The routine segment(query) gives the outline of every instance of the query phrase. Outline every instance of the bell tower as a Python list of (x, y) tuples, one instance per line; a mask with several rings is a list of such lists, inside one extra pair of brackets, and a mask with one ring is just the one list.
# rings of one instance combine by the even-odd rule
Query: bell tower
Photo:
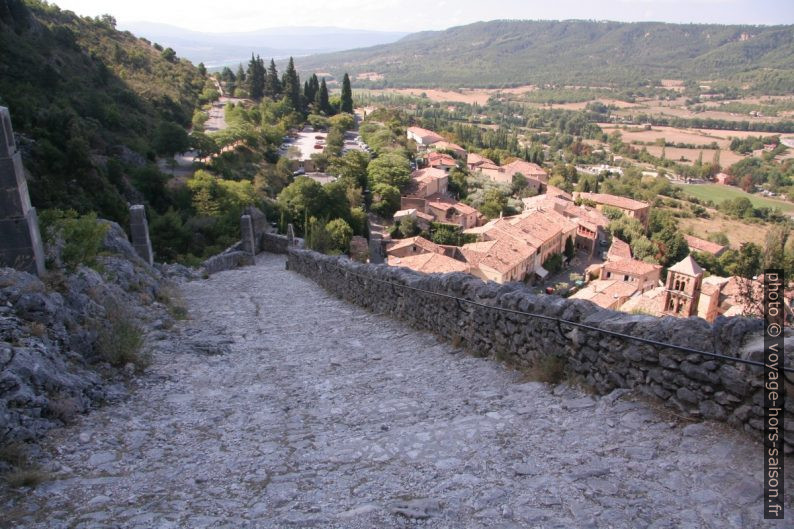
[(680, 317), (688, 317), (696, 315), (700, 296), (703, 274), (702, 268), (695, 261), (690, 255), (669, 269), (664, 293), (662, 309), (664, 314)]

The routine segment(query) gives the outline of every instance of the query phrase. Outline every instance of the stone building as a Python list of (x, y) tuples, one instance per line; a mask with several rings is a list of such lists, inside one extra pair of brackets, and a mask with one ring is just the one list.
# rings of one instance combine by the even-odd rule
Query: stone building
[(703, 275), (703, 270), (689, 254), (681, 261), (668, 269), (667, 279), (662, 304), (664, 314), (685, 317), (697, 315)]

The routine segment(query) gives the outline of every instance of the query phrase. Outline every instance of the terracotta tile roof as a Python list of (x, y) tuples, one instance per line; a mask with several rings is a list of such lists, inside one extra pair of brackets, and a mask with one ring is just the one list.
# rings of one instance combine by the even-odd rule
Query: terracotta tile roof
[(449, 177), (446, 172), (442, 169), (430, 167), (415, 171), (411, 175), (412, 182), (411, 189), (413, 191), (424, 189), (426, 187), (435, 180), (445, 179)]
[(717, 255), (723, 252), (726, 248), (725, 246), (706, 240), (690, 235), (683, 235), (688, 245), (692, 250)]
[(607, 253), (607, 260), (614, 261), (632, 258), (631, 249), (629, 244), (615, 237), (613, 240)]
[(604, 264), (604, 269), (609, 272), (633, 276), (641, 276), (656, 271), (660, 271), (662, 267), (661, 266), (634, 259), (623, 259), (621, 260), (608, 262)]
[(543, 168), (536, 164), (520, 160), (516, 160), (508, 164), (501, 166), (500, 171), (503, 171), (512, 177), (513, 174), (520, 173), (528, 178), (533, 178), (545, 182), (548, 180), (548, 175)]
[(462, 202), (456, 201), (440, 194), (436, 193), (427, 197), (427, 206), (439, 210), (446, 211), (453, 208), (464, 215), (479, 214), (478, 210)]
[(665, 287), (656, 287), (641, 294), (630, 297), (619, 309), (625, 312), (639, 311), (647, 313), (654, 316), (660, 316), (662, 313), (662, 304)]
[(478, 154), (474, 153), (468, 153), (467, 158), (467, 164), (471, 166), (472, 165), (476, 165), (485, 163), (493, 165), (495, 167), (497, 167), (495, 163), (491, 160)]
[(606, 228), (609, 223), (609, 219), (602, 213), (594, 208), (582, 205), (578, 206), (572, 203), (567, 205), (564, 211), (564, 214), (569, 217), (586, 220), (589, 223), (599, 227)]
[(678, 263), (669, 268), (668, 271), (681, 273), (687, 275), (694, 277), (703, 274), (703, 270), (695, 261), (690, 254)]
[(466, 153), (466, 150), (461, 146), (454, 143), (442, 140), (434, 143), (432, 148), (439, 149), (444, 149), (449, 150), (455, 152), (461, 152)]
[(650, 207), (648, 203), (620, 196), (600, 193), (575, 193), (574, 196), (600, 204), (627, 210), (639, 210)]
[(571, 295), (569, 299), (581, 299), (590, 301), (601, 307), (608, 308), (617, 308), (620, 304), (621, 298), (629, 298), (637, 292), (638, 288), (636, 284), (613, 280), (593, 280), (584, 288)]
[(573, 201), (572, 195), (557, 187), (548, 185), (546, 189), (546, 195), (550, 197), (558, 197), (566, 199), (569, 201)]
[(443, 249), (435, 243), (420, 236), (397, 240), (388, 247), (387, 252), (388, 253), (401, 249), (409, 247), (414, 245), (428, 253), (443, 253)]
[(420, 219), (422, 219), (429, 222), (433, 222), (435, 219), (435, 217), (431, 215), (418, 211), (416, 212), (416, 217)]
[(453, 157), (447, 154), (432, 152), (427, 156), (428, 164), (429, 166), (434, 167), (438, 165), (456, 166), (457, 162)]
[(428, 273), (468, 272), (470, 267), (466, 263), (459, 261), (438, 253), (429, 253), (399, 258), (391, 256), (388, 260), (388, 265), (408, 268), (419, 272)]
[(497, 239), (491, 241), (467, 244), (461, 247), (461, 251), (467, 261), (473, 266), (477, 266), (484, 265), (501, 273), (505, 273), (531, 258), (534, 253), (533, 249), (519, 242), (506, 239)]

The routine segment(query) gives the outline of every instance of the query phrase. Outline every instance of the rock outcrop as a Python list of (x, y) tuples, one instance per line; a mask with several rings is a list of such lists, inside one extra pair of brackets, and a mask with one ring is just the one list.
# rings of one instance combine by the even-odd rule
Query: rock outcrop
[[(0, 444), (35, 439), (51, 428), (67, 422), (77, 414), (101, 403), (118, 399), (126, 393), (124, 381), (145, 360), (138, 348), (144, 341), (147, 330), (169, 327), (172, 322), (167, 305), (166, 282), (162, 273), (138, 257), (121, 226), (100, 220), (108, 225), (101, 252), (93, 269), (82, 265), (71, 271), (58, 267), (60, 249), (57, 244), (47, 248), (52, 269), (42, 278), (9, 268), (0, 268)], [(179, 268), (174, 275), (189, 275)]]

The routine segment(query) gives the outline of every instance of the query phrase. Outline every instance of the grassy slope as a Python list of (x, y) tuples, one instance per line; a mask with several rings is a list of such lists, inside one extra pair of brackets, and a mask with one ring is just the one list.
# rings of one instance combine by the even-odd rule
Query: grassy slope
[[(362, 49), (300, 58), (298, 67), (303, 70), (330, 69), (335, 75), (347, 70), (352, 74), (371, 71), (385, 74), (389, 86), (460, 86), (493, 87), (531, 83), (603, 84), (608, 83), (633, 85), (646, 79), (730, 77), (736, 75), (790, 76), (794, 58), (794, 26), (777, 26), (771, 27), (577, 21), (514, 21), (502, 20), (476, 23), (439, 32), (422, 32), (407, 37), (395, 43)], [(754, 36), (742, 42), (741, 36), (746, 33)]]
[(752, 194), (747, 193), (735, 187), (716, 184), (697, 184), (695, 185), (685, 185), (681, 186), (685, 192), (701, 200), (711, 200), (716, 204), (728, 199), (745, 197), (749, 199), (756, 208), (764, 207), (773, 208), (778, 208), (784, 212), (794, 212), (794, 204), (788, 202), (762, 197)]
[(188, 124), (204, 81), (194, 66), (186, 61), (169, 62), (153, 47), (129, 33), (117, 31), (111, 24), (80, 17), (39, 1), (0, 0), (0, 103), (10, 108), (15, 130), (23, 135), (22, 143), (26, 166), (31, 173), (30, 188), (34, 205), (41, 207), (72, 207), (81, 211), (94, 210), (112, 218), (122, 219), (127, 211), (123, 194), (130, 189), (122, 176), (107, 174), (102, 160), (119, 156), (123, 145), (145, 156), (150, 155), (153, 132), (161, 120)]

